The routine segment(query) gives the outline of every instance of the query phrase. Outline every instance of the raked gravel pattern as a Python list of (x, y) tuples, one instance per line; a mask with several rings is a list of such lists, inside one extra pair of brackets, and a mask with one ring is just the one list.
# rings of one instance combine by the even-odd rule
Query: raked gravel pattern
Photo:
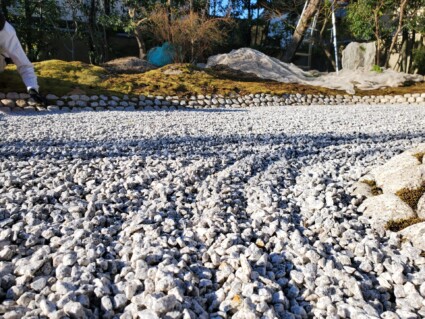
[(425, 106), (355, 106), (275, 107), (240, 110), (202, 110), (159, 112), (89, 112), (56, 114), (0, 115), (0, 317), (5, 318), (183, 318), (425, 318), (425, 254), (394, 233), (374, 230), (367, 219), (356, 210), (363, 200), (350, 195), (350, 186), (372, 168), (385, 163), (389, 158), (425, 140)]

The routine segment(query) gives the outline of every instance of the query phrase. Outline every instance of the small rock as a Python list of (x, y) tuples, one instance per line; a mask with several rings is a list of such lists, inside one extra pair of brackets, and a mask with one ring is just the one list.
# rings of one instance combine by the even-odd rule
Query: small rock
[(423, 239), (425, 236), (425, 222), (421, 222), (410, 226), (400, 231), (399, 234), (404, 238), (410, 241), (415, 248), (425, 251), (425, 242)]
[(157, 299), (155, 299), (152, 306), (152, 310), (153, 310), (158, 314), (163, 314), (167, 312), (172, 311), (178, 303), (175, 296), (173, 295), (167, 295), (167, 296)]
[(48, 316), (52, 313), (56, 311), (56, 307), (51, 301), (44, 299), (42, 299), (39, 305), (43, 315)]
[(151, 310), (145, 309), (146, 310), (139, 311), (137, 314), (138, 318), (141, 319), (160, 319), (160, 318), (155, 312)]
[(85, 316), (84, 308), (80, 303), (71, 301), (66, 304), (65, 305), (63, 309), (66, 314), (67, 315), (76, 318), (84, 318)]
[(47, 277), (41, 277), (31, 283), (30, 287), (34, 290), (39, 292), (45, 288), (47, 284)]

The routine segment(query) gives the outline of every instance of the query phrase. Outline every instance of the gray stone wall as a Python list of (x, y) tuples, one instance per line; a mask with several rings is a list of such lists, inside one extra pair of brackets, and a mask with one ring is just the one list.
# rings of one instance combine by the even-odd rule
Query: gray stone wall
[(30, 98), (28, 94), (20, 93), (0, 93), (0, 110), (5, 111), (14, 111), (18, 112), (23, 110), (42, 111), (91, 111), (114, 110), (165, 110), (188, 109), (241, 108), (267, 106), (294, 105), (330, 105), (371, 104), (404, 104), (425, 103), (425, 93), (398, 95), (362, 96), (343, 95), (327, 96), (326, 95), (296, 94), (273, 95), (269, 94), (251, 94), (243, 96), (199, 95), (194, 95), (187, 98), (182, 98), (175, 96), (159, 96), (147, 95), (131, 96), (125, 95), (121, 97), (116, 96), (96, 95), (73, 95), (60, 97), (50, 94), (46, 96), (50, 104), (46, 107), (37, 106), (35, 102)]

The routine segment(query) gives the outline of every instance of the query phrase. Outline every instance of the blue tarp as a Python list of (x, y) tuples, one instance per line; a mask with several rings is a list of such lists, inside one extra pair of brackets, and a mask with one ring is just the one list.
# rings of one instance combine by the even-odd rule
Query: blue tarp
[(161, 67), (165, 65), (173, 63), (175, 51), (171, 44), (167, 42), (166, 42), (160, 47), (155, 47), (148, 51), (147, 58), (148, 62), (156, 66)]

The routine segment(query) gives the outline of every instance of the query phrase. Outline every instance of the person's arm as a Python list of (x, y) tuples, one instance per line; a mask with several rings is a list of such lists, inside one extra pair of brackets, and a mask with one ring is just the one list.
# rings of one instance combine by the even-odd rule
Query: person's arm
[(38, 92), (39, 88), (36, 75), (32, 64), (29, 60), (24, 51), (17, 37), (16, 33), (14, 29), (10, 24), (6, 22), (4, 30), (1, 32), (7, 32), (7, 38), (4, 49), (6, 54), (9, 56), (17, 67), (17, 69), (23, 81), (27, 88), (28, 93), (31, 89)]

